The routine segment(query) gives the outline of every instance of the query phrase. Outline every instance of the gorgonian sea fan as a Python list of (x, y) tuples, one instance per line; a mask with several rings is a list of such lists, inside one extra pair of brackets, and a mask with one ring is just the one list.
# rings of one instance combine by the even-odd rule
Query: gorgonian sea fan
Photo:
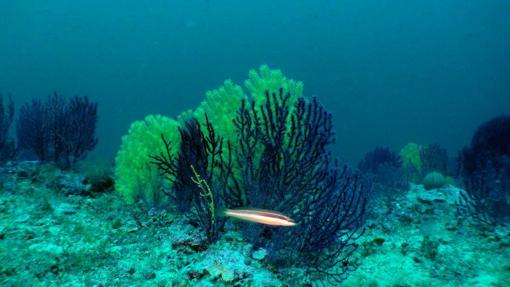
[(20, 149), (30, 152), (42, 161), (50, 161), (55, 162), (60, 168), (69, 168), (79, 160), (84, 159), (89, 151), (93, 150), (97, 143), (97, 139), (95, 133), (97, 122), (97, 103), (89, 101), (88, 97), (73, 97), (68, 101), (56, 92), (44, 101), (34, 99), (21, 107), (17, 123), (17, 136)]
[(272, 229), (262, 226), (251, 225), (245, 227), (244, 233), (257, 246), (261, 246), (269, 250), (269, 259), (284, 265), (308, 267), (308, 270), (317, 275), (325, 274), (327, 279), (341, 281), (355, 265), (348, 259), (357, 247), (355, 240), (363, 233), (362, 220), (365, 210), (365, 188), (357, 175), (344, 168), (339, 168), (328, 149), (334, 138), (332, 116), (318, 102), (316, 98), (308, 100), (301, 96), (291, 109), (288, 104), (289, 94), (280, 89), (274, 93), (266, 92), (266, 100), (260, 105), (243, 102), (235, 121), (238, 130), (240, 146), (237, 157), (242, 176), (238, 185), (245, 191), (248, 205), (280, 211), (296, 221), (297, 225), (291, 228)]

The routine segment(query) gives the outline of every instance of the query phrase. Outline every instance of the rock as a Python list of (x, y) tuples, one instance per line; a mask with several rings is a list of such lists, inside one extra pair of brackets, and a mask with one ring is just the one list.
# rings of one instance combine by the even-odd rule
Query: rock
[(175, 241), (172, 244), (172, 248), (175, 249), (179, 250), (180, 249), (184, 251), (188, 249), (195, 252), (201, 252), (206, 250), (207, 249), (207, 245), (205, 241), (199, 241), (192, 238), (188, 238), (183, 240)]
[(114, 181), (112, 177), (108, 175), (101, 175), (103, 176), (86, 177), (84, 182), (90, 185), (90, 188), (92, 192), (98, 193), (110, 191), (114, 189)]
[(6, 192), (15, 192), (17, 184), (15, 178), (11, 176), (5, 176), (7, 177), (2, 177), (0, 180), (0, 189), (1, 189)]
[(367, 241), (363, 242), (361, 246), (362, 246), (362, 256), (366, 257), (376, 254), (379, 247), (380, 247), (384, 244), (385, 240), (386, 239), (380, 238), (374, 238), (374, 239)]
[(267, 255), (267, 251), (264, 249), (260, 249), (258, 250), (254, 252), (253, 251), (252, 257), (253, 259), (257, 260), (261, 261), (260, 260), (264, 259)]
[(16, 175), (19, 179), (26, 179), (31, 178), (36, 176), (40, 163), (39, 161), (22, 161), (24, 162), (20, 162), (14, 167), (14, 171)]
[(126, 226), (125, 226), (124, 230), (128, 233), (134, 233), (139, 231), (139, 229), (137, 225), (135, 224), (130, 224)]
[(425, 236), (421, 244), (420, 249), (421, 253), (427, 258), (431, 260), (435, 259), (438, 253), (438, 249), (440, 244), (439, 241), (435, 240), (431, 240), (428, 236)]
[(8, 268), (1, 266), (0, 267), (0, 274), (4, 276), (10, 277), (11, 276), (15, 276), (17, 273), (15, 268), (11, 267), (12, 268)]
[(116, 218), (112, 221), (111, 225), (112, 229), (120, 229), (118, 228), (122, 227), (123, 223), (121, 219), (120, 218)]
[(17, 172), (17, 177), (21, 179), (25, 179), (29, 177), (31, 175), (27, 172), (29, 171), (23, 170)]
[(187, 272), (187, 275), (189, 280), (200, 279), (209, 274), (209, 273), (205, 268), (204, 270), (198, 271), (195, 270)]
[(27, 223), (31, 218), (30, 214), (24, 213), (22, 214), (18, 217), (15, 220), (16, 223)]
[(437, 207), (448, 202), (447, 200), (447, 196), (445, 192), (439, 192), (436, 190), (423, 190), (423, 191), (416, 195), (416, 201), (424, 206), (431, 207)]
[(435, 171), (429, 173), (425, 176), (423, 181), (424, 187), (427, 190), (441, 188), (446, 185), (446, 179), (442, 173)]
[(35, 238), (36, 237), (36, 233), (34, 231), (30, 230), (26, 229), (28, 230), (24, 230), (22, 239), (29, 241), (27, 240), (31, 240)]
[(58, 215), (72, 215), (77, 213), (79, 208), (80, 207), (67, 203), (63, 203), (56, 207), (55, 212)]
[(63, 247), (54, 244), (48, 243), (36, 243), (29, 246), (29, 250), (40, 253), (47, 253), (57, 257), (62, 255), (63, 251)]
[(244, 239), (243, 238), (242, 234), (238, 233), (240, 232), (233, 231), (229, 231), (225, 233), (223, 237), (226, 241), (231, 242), (243, 242)]
[(405, 256), (406, 256), (409, 251), (409, 243), (406, 242), (402, 242), (401, 245), (401, 254)]
[(418, 201), (419, 202), (423, 204), (430, 205), (432, 205), (433, 201), (433, 200), (419, 196), (417, 199)]
[(143, 277), (147, 280), (151, 280), (156, 278), (156, 276), (155, 272), (151, 271), (146, 271), (145, 273), (144, 271)]
[(165, 210), (156, 208), (154, 207), (153, 207), (148, 211), (148, 215), (151, 217), (158, 217), (161, 215), (159, 214), (165, 213)]
[(214, 279), (219, 279), (225, 283), (229, 283), (235, 280), (236, 278), (236, 274), (229, 268), (228, 268), (222, 264), (217, 264), (207, 267), (207, 273), (211, 275)]
[(385, 239), (383, 238), (376, 238), (372, 240), (374, 241), (373, 242), (378, 246), (382, 246), (382, 245), (385, 241)]
[(204, 241), (191, 241), (189, 245), (188, 245), (191, 249), (192, 250), (196, 252), (201, 252), (207, 250), (207, 243)]
[(59, 234), (61, 232), (61, 228), (57, 226), (51, 226), (48, 228), (48, 232), (52, 235), (55, 236)]
[(402, 226), (407, 226), (411, 224), (413, 222), (413, 218), (410, 215), (406, 214), (401, 214), (400, 216), (399, 214), (398, 220), (404, 225)]
[(231, 270), (225, 270), (221, 275), (222, 281), (226, 283), (228, 283), (232, 282), (236, 278), (235, 273)]
[(50, 188), (53, 188), (66, 195), (83, 195), (81, 196), (89, 195), (91, 191), (91, 185), (85, 183), (84, 176), (76, 174), (70, 173), (64, 173), (56, 177), (53, 181), (48, 184)]

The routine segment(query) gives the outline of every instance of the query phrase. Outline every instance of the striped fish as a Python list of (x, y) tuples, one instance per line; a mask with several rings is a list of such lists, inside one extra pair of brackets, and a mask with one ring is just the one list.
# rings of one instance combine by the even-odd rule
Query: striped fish
[(231, 217), (247, 221), (259, 223), (274, 226), (295, 226), (296, 224), (292, 219), (278, 212), (274, 211), (260, 209), (244, 208), (238, 208), (236, 209), (224, 209), (220, 211), (220, 215)]

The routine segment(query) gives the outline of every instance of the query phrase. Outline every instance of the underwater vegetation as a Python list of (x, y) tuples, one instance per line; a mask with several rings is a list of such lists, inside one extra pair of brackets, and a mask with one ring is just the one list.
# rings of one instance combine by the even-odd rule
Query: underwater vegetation
[[(191, 223), (201, 228), (208, 243), (216, 242), (227, 227), (226, 218), (217, 216), (218, 210), (246, 206), (278, 211), (294, 219), (297, 226), (278, 228), (252, 224), (234, 225), (240, 228), (246, 240), (268, 251), (268, 260), (283, 267), (291, 266), (309, 268), (309, 272), (320, 277), (339, 281), (345, 278), (346, 273), (356, 267), (355, 263), (348, 260), (357, 247), (355, 240), (363, 233), (362, 225), (366, 202), (364, 184), (358, 175), (344, 167), (339, 167), (328, 149), (334, 139), (331, 115), (315, 98), (307, 98), (302, 95), (302, 83), (289, 80), (278, 70), (272, 70), (263, 65), (258, 72), (251, 71), (245, 85), (249, 93), (248, 97), (240, 87), (227, 80), (222, 88), (207, 93), (206, 101), (194, 112), (190, 111), (183, 113), (174, 123), (178, 124), (177, 129), (150, 132), (150, 141), (157, 149), (147, 148), (137, 149), (143, 153), (129, 155), (126, 151), (130, 145), (143, 145), (148, 142), (146, 138), (131, 138), (131, 129), (117, 157), (117, 182), (131, 182), (129, 186), (135, 189), (138, 184), (154, 186), (153, 191), (168, 195), (178, 210), (186, 215)], [(122, 178), (129, 165), (122, 162), (134, 162), (136, 157), (141, 166), (151, 170), (151, 175), (143, 178)], [(130, 190), (118, 190), (130, 199), (144, 201), (153, 196)], [(154, 166), (161, 172), (159, 178), (152, 177)], [(152, 206), (159, 205), (153, 201)]]
[(8, 161), (14, 158), (16, 154), (16, 146), (14, 140), (10, 137), (9, 133), (11, 125), (13, 121), (15, 108), (14, 103), (11, 96), (9, 94), (8, 99), (7, 106), (4, 106), (4, 100), (3, 95), (0, 94), (0, 164), (3, 164)]
[(427, 174), (426, 175), (423, 180), (423, 185), (426, 190), (437, 189), (442, 187), (446, 185), (447, 181), (446, 177), (441, 173), (436, 171), (432, 171)]
[(364, 173), (376, 173), (381, 167), (386, 166), (390, 166), (396, 168), (400, 168), (402, 165), (402, 161), (399, 155), (392, 151), (387, 147), (377, 147), (372, 151), (368, 152), (360, 162), (358, 165), (358, 169)]
[(23, 105), (20, 109), (16, 126), (18, 146), (21, 152), (25, 151), (37, 157), (37, 159), (43, 162), (52, 162), (61, 168), (66, 169), (70, 168), (80, 160), (84, 159), (89, 151), (93, 150), (97, 143), (95, 132), (97, 121), (97, 103), (90, 102), (87, 97), (74, 97), (68, 100), (56, 92), (44, 101), (35, 99), (30, 102)]
[(446, 149), (439, 144), (435, 143), (434, 144), (430, 144), (421, 148), (420, 151), (420, 157), (422, 161), (422, 175), (426, 175), (433, 172), (437, 172), (443, 175), (447, 175), (450, 173), (448, 165), (449, 163), (449, 157)]
[[(318, 272), (340, 279), (352, 266), (349, 256), (355, 248), (354, 239), (361, 234), (362, 220), (365, 210), (365, 190), (361, 180), (345, 168), (339, 168), (327, 148), (334, 141), (330, 114), (316, 100), (299, 97), (291, 109), (287, 104), (292, 95), (281, 88), (275, 92), (266, 92), (266, 102), (257, 107), (254, 102), (249, 106), (243, 102), (235, 122), (240, 131), (241, 152), (237, 155), (243, 165), (241, 185), (247, 193), (248, 205), (279, 210), (296, 221), (296, 227), (284, 229), (269, 229), (259, 226), (245, 226), (256, 229), (246, 233), (256, 245), (265, 246), (274, 261), (300, 266), (311, 266)], [(257, 155), (257, 146), (262, 146), (262, 153)]]
[(407, 181), (421, 184), (427, 175), (433, 173), (439, 173), (445, 176), (449, 175), (451, 173), (450, 160), (446, 149), (439, 144), (420, 145), (415, 143), (409, 143), (401, 149), (400, 154), (404, 175)]
[(422, 163), (421, 152), (422, 146), (418, 144), (414, 143), (408, 143), (400, 150), (399, 154), (402, 160), (402, 165), (407, 182), (408, 181), (417, 182), (421, 179), (423, 162)]
[(386, 147), (376, 147), (375, 149), (367, 153), (359, 163), (358, 168), (362, 175), (365, 182), (370, 188), (368, 199), (374, 203), (371, 204), (383, 203), (388, 207), (392, 207), (391, 203), (408, 188), (408, 183), (404, 175), (404, 171), (401, 156)]
[[(78, 161), (86, 158), (89, 151), (93, 150), (97, 143), (95, 132), (97, 121), (97, 103), (92, 102), (86, 97), (75, 97), (68, 99), (55, 92), (44, 101), (36, 99), (24, 104), (19, 110), (19, 116), (15, 119), (15, 107), (11, 96), (9, 95), (7, 104), (5, 107), (3, 98), (0, 94), (0, 164), (17, 158), (24, 159), (36, 158), (42, 162), (52, 162), (62, 169), (68, 169), (75, 165)], [(16, 141), (10, 137), (10, 127), (16, 119)]]
[(225, 218), (216, 218), (216, 208), (228, 206), (232, 202), (233, 194), (231, 185), (233, 178), (232, 170), (231, 149), (230, 145), (226, 148), (227, 154), (223, 155), (223, 138), (216, 135), (213, 126), (206, 115), (204, 133), (198, 120), (192, 118), (185, 122), (183, 128), (178, 127), (181, 141), (178, 157), (173, 157), (171, 143), (162, 136), (162, 140), (165, 146), (166, 152), (151, 156), (160, 171), (172, 185), (172, 193), (169, 194), (175, 202), (179, 211), (183, 212), (204, 231), (209, 243), (216, 241), (225, 222)]
[[(115, 159), (115, 182), (116, 190), (125, 198), (128, 203), (132, 203), (142, 200), (149, 208), (153, 207), (160, 208), (167, 206), (169, 197), (165, 195), (164, 191), (170, 188), (169, 184), (170, 180), (164, 180), (159, 174), (158, 167), (150, 163), (150, 155), (170, 151), (172, 155), (176, 154), (179, 149), (180, 143), (178, 129), (179, 125), (178, 121), (169, 118), (161, 115), (149, 115), (143, 120), (132, 123), (130, 127), (127, 135), (123, 136), (121, 146)], [(173, 143), (171, 151), (165, 148), (162, 136), (169, 140)]]
[(370, 188), (368, 199), (372, 201), (371, 206), (375, 205), (379, 206), (383, 204), (385, 209), (391, 213), (393, 204), (396, 198), (403, 195), (408, 189), (410, 182), (422, 184), (426, 190), (441, 188), (452, 180), (447, 179), (449, 158), (446, 149), (438, 144), (431, 144), (424, 146), (414, 143), (409, 143), (401, 149), (399, 155), (386, 147), (377, 147), (373, 150), (367, 153), (364, 157), (358, 164), (358, 169), (361, 173), (366, 183)]
[(508, 223), (510, 218), (510, 116), (504, 115), (492, 119), (480, 125), (474, 134), (470, 145), (464, 148), (459, 155), (459, 164), (461, 171), (460, 173), (465, 190), (459, 204), (459, 212), (465, 215), (469, 215), (476, 223), (486, 227), (497, 224)]

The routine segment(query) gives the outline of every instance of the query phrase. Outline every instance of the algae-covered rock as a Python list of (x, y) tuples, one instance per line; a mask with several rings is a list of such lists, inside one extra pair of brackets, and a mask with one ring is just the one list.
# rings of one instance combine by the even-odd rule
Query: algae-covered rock
[(72, 215), (77, 213), (79, 209), (80, 208), (76, 205), (75, 205), (68, 203), (61, 203), (63, 204), (59, 204), (55, 209), (55, 214), (60, 215)]
[(436, 189), (441, 188), (445, 186), (447, 182), (445, 177), (442, 173), (435, 171), (429, 173), (424, 177), (423, 182), (424, 188), (427, 190)]
[(147, 280), (151, 280), (156, 278), (156, 273), (152, 271), (147, 271), (143, 273), (143, 277)]
[[(236, 242), (218, 241), (203, 252), (198, 253), (199, 257), (185, 268), (184, 271), (188, 278), (193, 278), (192, 286), (207, 286), (208, 282), (212, 282), (214, 286), (229, 286), (233, 285), (242, 286), (282, 286), (281, 282), (276, 277), (273, 273), (266, 269), (257, 261), (247, 264), (252, 245), (240, 242)], [(263, 255), (262, 251), (257, 255)]]
[(254, 252), (253, 251), (252, 257), (253, 259), (257, 260), (261, 261), (260, 260), (264, 259), (267, 255), (267, 251), (264, 249), (259, 249)]
[(34, 252), (41, 253), (46, 253), (51, 255), (57, 257), (61, 256), (64, 250), (63, 247), (50, 243), (37, 243), (30, 245), (28, 249)]
[(83, 175), (72, 173), (65, 173), (58, 171), (52, 180), (49, 182), (47, 186), (56, 190), (66, 195), (89, 195), (91, 191), (91, 185), (86, 183), (85, 178)]
[(421, 253), (422, 251), (423, 256), (431, 260), (435, 259), (438, 253), (440, 243), (438, 242), (440, 241), (430, 239), (428, 236), (425, 236), (422, 242), (420, 248)]

